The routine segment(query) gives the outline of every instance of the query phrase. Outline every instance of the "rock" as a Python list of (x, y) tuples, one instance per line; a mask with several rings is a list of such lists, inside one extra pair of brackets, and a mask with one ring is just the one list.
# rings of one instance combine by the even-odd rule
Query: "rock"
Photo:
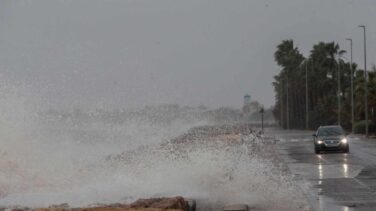
[(179, 197), (167, 198), (158, 198), (144, 199), (140, 199), (130, 205), (130, 208), (149, 208), (168, 209), (175, 209), (185, 211), (189, 211), (189, 205), (187, 201), (185, 201), (183, 197), (177, 196)]
[(16, 207), (18, 208), (12, 208), (11, 211), (30, 211), (33, 209), (27, 208), (22, 208)]
[(96, 208), (91, 208), (75, 209), (69, 210), (72, 211), (182, 211), (179, 209), (167, 209), (149, 208), (134, 208), (116, 207), (94, 207)]
[(189, 208), (190, 204), (195, 206), (194, 200), (186, 200), (182, 197), (178, 196), (179, 197), (165, 198), (158, 198), (144, 199), (140, 199), (135, 202), (131, 204), (120, 204), (120, 203), (105, 205), (97, 205), (92, 207), (78, 208), (70, 208), (68, 204), (53, 205), (46, 208), (33, 208), (35, 209), (27, 208), (12, 208), (11, 211), (32, 211), (30, 210), (37, 211), (195, 211)]
[(69, 204), (67, 203), (63, 203), (61, 204), (48, 206), (50, 207), (47, 208), (52, 209), (68, 209), (69, 208)]

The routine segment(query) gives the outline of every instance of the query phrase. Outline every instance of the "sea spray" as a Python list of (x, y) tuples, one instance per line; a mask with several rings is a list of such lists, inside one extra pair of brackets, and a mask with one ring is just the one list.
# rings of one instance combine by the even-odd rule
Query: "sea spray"
[[(152, 106), (136, 109), (120, 109), (114, 110), (73, 108), (71, 109), (51, 108), (42, 97), (36, 95), (27, 86), (3, 85), (0, 90), (1, 125), (0, 130), (0, 206), (10, 207), (17, 206), (39, 207), (67, 203), (72, 207), (103, 203), (131, 202), (140, 198), (181, 195), (185, 197), (196, 199), (200, 210), (217, 210), (226, 203), (247, 203), (261, 208), (279, 210), (283, 208), (293, 210), (299, 206), (299, 197), (292, 177), (282, 172), (272, 158), (272, 145), (259, 137), (249, 126), (242, 124), (236, 125), (234, 121), (229, 121), (228, 115), (197, 107), (182, 107), (175, 105)], [(226, 120), (222, 122), (220, 116), (225, 116)]]

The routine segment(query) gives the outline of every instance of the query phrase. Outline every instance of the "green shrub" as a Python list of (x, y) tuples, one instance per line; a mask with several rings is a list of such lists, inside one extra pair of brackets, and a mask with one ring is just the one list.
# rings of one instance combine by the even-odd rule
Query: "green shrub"
[[(361, 120), (361, 121), (355, 123), (354, 128), (354, 133), (361, 134), (365, 134), (366, 122), (365, 120)], [(371, 133), (375, 133), (376, 129), (376, 125), (370, 120), (368, 122), (368, 132)]]

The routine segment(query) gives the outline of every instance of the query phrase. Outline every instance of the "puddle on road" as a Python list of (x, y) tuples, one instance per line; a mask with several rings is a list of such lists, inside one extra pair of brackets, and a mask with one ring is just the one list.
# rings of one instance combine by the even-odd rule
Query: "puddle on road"
[(376, 207), (374, 200), (376, 197), (376, 178), (376, 166), (363, 167), (361, 160), (351, 154), (344, 154), (341, 152), (329, 152), (318, 155), (314, 154), (312, 146), (302, 142), (287, 142), (281, 144), (280, 149), (285, 152), (283, 154), (292, 173), (298, 176), (304, 180), (308, 180), (312, 185), (313, 189), (308, 190), (307, 194), (310, 202), (313, 207), (318, 210), (343, 210), (347, 211), (354, 210), (374, 210)]

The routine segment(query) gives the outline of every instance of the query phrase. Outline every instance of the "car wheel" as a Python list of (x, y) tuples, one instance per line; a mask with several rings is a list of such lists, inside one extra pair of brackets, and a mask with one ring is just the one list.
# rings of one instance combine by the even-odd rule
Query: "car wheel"
[(315, 154), (320, 154), (321, 153), (320, 150), (316, 149), (315, 150)]
[(344, 153), (349, 153), (349, 145), (344, 151)]

